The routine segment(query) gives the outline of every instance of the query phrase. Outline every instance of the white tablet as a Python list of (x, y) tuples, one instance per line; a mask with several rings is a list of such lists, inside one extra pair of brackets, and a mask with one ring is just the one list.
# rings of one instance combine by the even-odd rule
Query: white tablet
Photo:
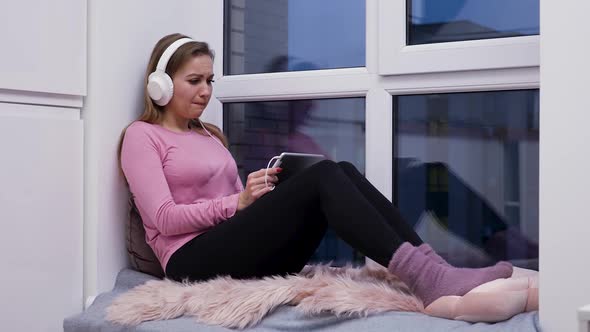
[(279, 177), (279, 183), (287, 179), (293, 175), (298, 173), (304, 169), (327, 158), (323, 155), (317, 154), (297, 153), (287, 152), (283, 152), (278, 158), (272, 166), (273, 167), (281, 167), (282, 171), (276, 175)]

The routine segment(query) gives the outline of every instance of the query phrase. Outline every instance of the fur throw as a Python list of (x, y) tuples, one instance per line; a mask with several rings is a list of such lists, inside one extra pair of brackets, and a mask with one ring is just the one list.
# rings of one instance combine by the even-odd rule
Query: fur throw
[(193, 316), (202, 323), (240, 329), (256, 325), (269, 313), (281, 305), (293, 305), (302, 312), (309, 315), (330, 311), (336, 315), (363, 316), (390, 311), (401, 311), (424, 312), (423, 303), (409, 291), (408, 287), (385, 269), (363, 267), (355, 268), (348, 266), (341, 268), (334, 268), (323, 265), (307, 267), (297, 275), (267, 277), (263, 279), (238, 280), (227, 277), (219, 277), (205, 282), (189, 283), (180, 283), (168, 280), (153, 280), (138, 286), (119, 296), (107, 309), (107, 320), (124, 325), (135, 325), (144, 321), (170, 319), (185, 315)]

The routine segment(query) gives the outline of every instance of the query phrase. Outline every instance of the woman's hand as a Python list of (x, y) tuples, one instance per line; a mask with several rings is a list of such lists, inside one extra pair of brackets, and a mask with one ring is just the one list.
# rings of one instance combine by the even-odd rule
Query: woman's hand
[[(265, 169), (261, 169), (257, 171), (253, 172), (248, 175), (246, 185), (244, 191), (240, 193), (237, 210), (241, 210), (252, 204), (256, 200), (272, 190), (278, 181), (276, 174), (281, 172), (282, 168), (269, 168), (267, 174)], [(265, 183), (265, 177), (267, 178), (268, 186)]]

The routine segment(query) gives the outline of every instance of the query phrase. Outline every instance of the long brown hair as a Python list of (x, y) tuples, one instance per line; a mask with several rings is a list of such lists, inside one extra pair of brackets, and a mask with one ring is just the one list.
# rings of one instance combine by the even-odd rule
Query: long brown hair
[[(147, 90), (148, 76), (155, 71), (158, 62), (163, 53), (173, 42), (182, 38), (191, 38), (182, 34), (176, 33), (165, 36), (157, 42), (152, 51), (146, 70), (144, 80), (144, 113), (136, 120), (146, 122), (152, 124), (159, 124), (162, 120), (164, 111), (163, 107), (155, 104), (149, 96)], [(188, 61), (197, 56), (206, 55), (214, 59), (214, 53), (206, 42), (193, 41), (182, 45), (171, 57), (166, 67), (165, 72), (171, 77)], [(228, 141), (219, 128), (212, 124), (208, 123), (203, 123), (205, 128), (213, 135), (220, 139), (224, 146), (228, 148)], [(196, 119), (189, 120), (189, 128), (201, 134), (208, 135), (202, 131), (201, 122)], [(123, 139), (128, 126), (123, 131), (120, 137), (118, 148), (118, 153), (119, 165), (121, 169), (121, 154)]]

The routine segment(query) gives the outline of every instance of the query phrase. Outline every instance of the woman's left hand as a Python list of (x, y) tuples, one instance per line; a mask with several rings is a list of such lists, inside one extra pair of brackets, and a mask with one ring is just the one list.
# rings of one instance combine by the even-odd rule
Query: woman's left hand
[(248, 175), (246, 185), (244, 191), (240, 193), (237, 210), (242, 210), (264, 195), (272, 190), (278, 181), (276, 174), (280, 172), (281, 168), (269, 168), (267, 173), (266, 169), (261, 169), (257, 171), (253, 172)]

